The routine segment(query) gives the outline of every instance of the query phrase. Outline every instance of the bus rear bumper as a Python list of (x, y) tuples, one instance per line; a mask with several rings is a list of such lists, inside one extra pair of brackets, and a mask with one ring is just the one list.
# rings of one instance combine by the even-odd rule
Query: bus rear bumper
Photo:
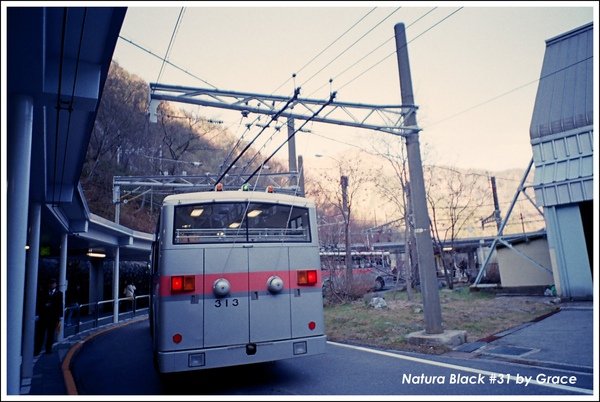
[(257, 363), (325, 353), (326, 335), (321, 336), (291, 339), (289, 340), (262, 342), (245, 345), (239, 345), (211, 348), (157, 353), (158, 370), (162, 373), (197, 370), (230, 366)]

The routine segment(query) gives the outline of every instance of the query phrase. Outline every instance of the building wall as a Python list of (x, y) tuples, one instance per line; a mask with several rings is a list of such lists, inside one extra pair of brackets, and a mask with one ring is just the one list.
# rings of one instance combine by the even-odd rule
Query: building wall
[(535, 175), (534, 184), (536, 203), (541, 206), (550, 206), (574, 203), (593, 199), (593, 130), (590, 126), (545, 137), (541, 140), (532, 140), (533, 157), (535, 164)]
[(539, 267), (520, 254), (509, 248), (505, 247), (497, 249), (497, 257), (502, 287), (541, 286), (546, 286), (554, 284), (554, 278), (547, 239), (540, 238), (516, 244), (512, 247), (522, 253), (546, 269)]
[[(546, 41), (546, 49), (530, 129), (530, 135), (535, 167), (534, 189), (537, 205), (544, 208), (549, 252), (558, 296), (569, 298), (592, 298), (592, 275), (590, 267), (592, 258), (588, 255), (593, 236), (587, 223), (583, 225), (582, 214), (594, 197), (594, 144), (594, 79), (594, 31), (593, 23), (589, 23)], [(589, 220), (589, 212), (583, 215)]]
[(550, 255), (554, 273), (556, 287), (558, 295), (565, 298), (588, 299), (593, 298), (593, 287), (591, 270), (581, 216), (578, 204), (543, 208), (548, 227), (547, 231)]

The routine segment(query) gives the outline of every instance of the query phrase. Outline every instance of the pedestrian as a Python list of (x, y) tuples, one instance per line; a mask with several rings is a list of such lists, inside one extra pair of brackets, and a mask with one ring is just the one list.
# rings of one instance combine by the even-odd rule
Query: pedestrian
[(126, 285), (124, 289), (124, 296), (130, 299), (132, 304), (132, 309), (133, 313), (135, 313), (136, 307), (136, 302), (135, 298), (136, 286), (132, 283), (130, 283), (126, 281), (125, 284)]
[(40, 296), (37, 321), (37, 328), (34, 349), (34, 353), (36, 356), (40, 354), (43, 346), (45, 343), (45, 353), (52, 353), (52, 347), (59, 328), (60, 320), (63, 313), (63, 293), (57, 289), (57, 279), (51, 278), (48, 284), (48, 290), (43, 292)]

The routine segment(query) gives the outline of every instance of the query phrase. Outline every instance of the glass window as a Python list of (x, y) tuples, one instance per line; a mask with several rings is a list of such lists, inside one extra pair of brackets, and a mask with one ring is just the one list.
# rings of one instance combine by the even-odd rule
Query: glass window
[(174, 244), (199, 243), (268, 242), (311, 242), (308, 214), (308, 209), (304, 208), (278, 204), (230, 202), (231, 203), (210, 203), (180, 206), (175, 207)]

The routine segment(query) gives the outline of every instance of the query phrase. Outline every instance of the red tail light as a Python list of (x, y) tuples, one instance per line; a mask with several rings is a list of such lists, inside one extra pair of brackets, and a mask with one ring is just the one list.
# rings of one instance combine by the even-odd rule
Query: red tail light
[(311, 286), (316, 284), (317, 282), (317, 271), (315, 270), (299, 270), (301, 271), (297, 271), (297, 281), (298, 285), (307, 286)]
[(191, 276), (175, 276), (171, 277), (171, 292), (174, 293), (191, 292), (195, 291), (195, 278), (192, 274)]

